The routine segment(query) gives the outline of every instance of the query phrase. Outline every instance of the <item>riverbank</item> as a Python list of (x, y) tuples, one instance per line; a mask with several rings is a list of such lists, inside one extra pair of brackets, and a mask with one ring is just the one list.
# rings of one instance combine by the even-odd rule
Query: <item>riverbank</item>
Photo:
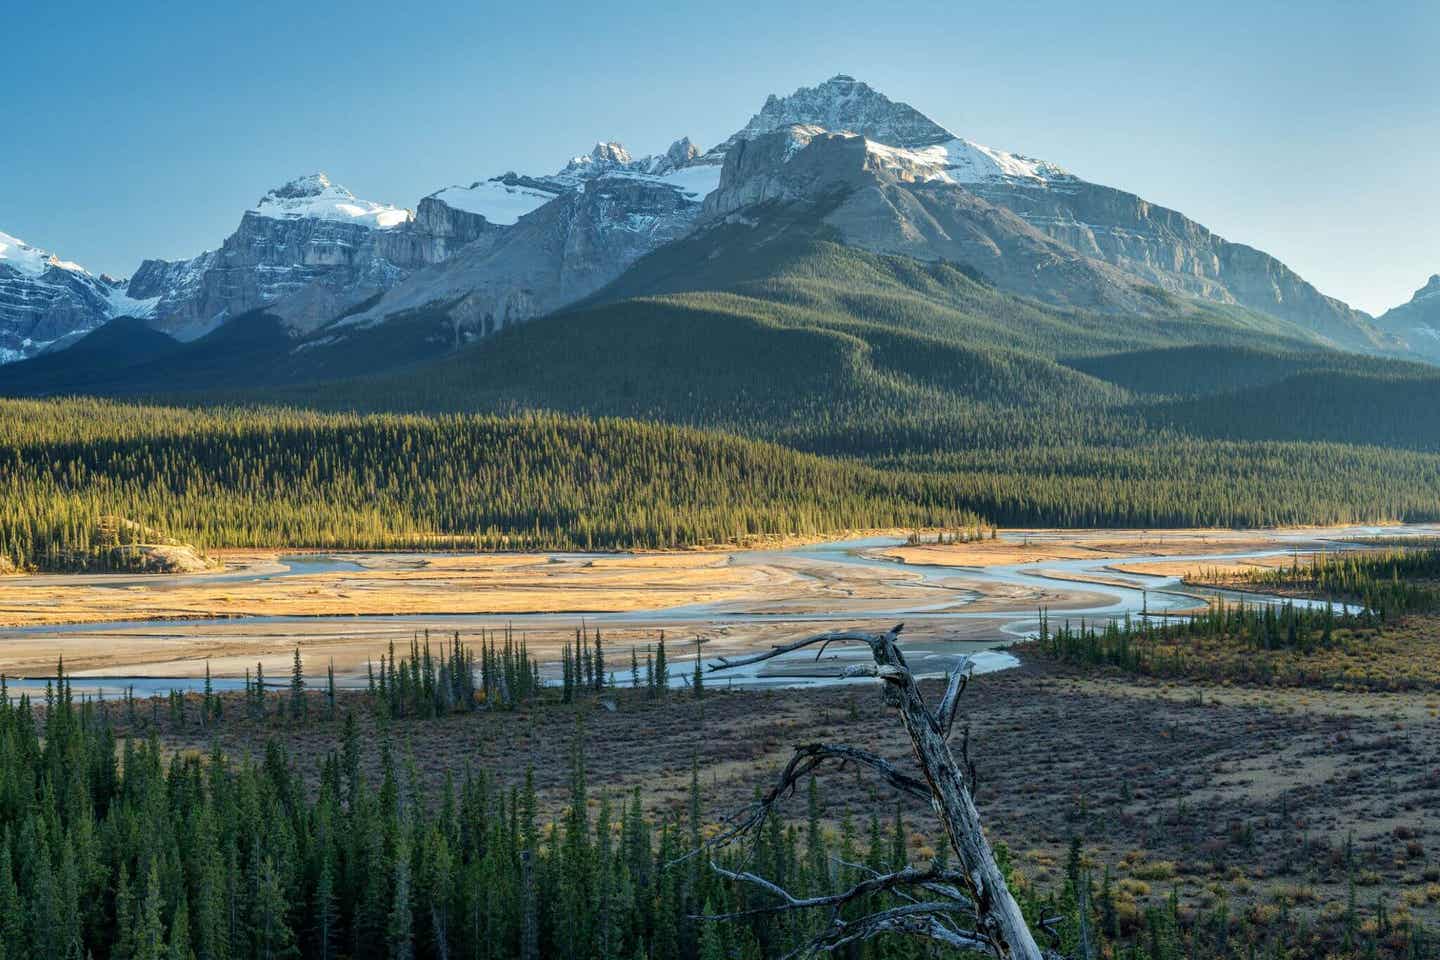
[[(815, 542), (782, 549), (629, 554), (491, 554), (341, 553), (295, 557), (268, 552), (231, 553), (226, 571), (193, 576), (26, 576), (5, 578), (0, 594), (0, 671), (12, 676), (47, 677), (61, 655), (77, 677), (191, 679), (203, 676), (238, 677), (258, 662), (277, 677), (286, 670), (296, 645), (310, 662), (333, 662), (342, 681), (354, 683), (391, 643), (406, 647), (415, 633), (476, 635), (513, 626), (541, 662), (553, 662), (581, 622), (602, 628), (612, 649), (623, 653), (655, 643), (661, 632), (691, 656), (698, 636), (705, 656), (760, 647), (803, 632), (850, 626), (878, 629), (905, 619), (908, 639), (937, 673), (957, 655), (979, 653), (1027, 635), (1042, 606), (1054, 617), (1101, 618), (1149, 611), (1182, 614), (1204, 603), (1163, 576), (1123, 570), (1164, 557), (1272, 556), (1365, 532), (1361, 527), (1290, 531), (1006, 531), (997, 540), (913, 545), (896, 536)], [(800, 668), (781, 662), (754, 682), (781, 682)]]

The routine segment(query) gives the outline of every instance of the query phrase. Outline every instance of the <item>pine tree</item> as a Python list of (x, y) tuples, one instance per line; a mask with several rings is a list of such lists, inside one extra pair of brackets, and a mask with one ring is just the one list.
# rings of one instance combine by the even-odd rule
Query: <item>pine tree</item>
[(659, 637), (655, 657), (654, 671), (655, 679), (655, 688), (657, 697), (663, 699), (668, 694), (669, 672), (666, 656), (665, 637), (663, 629)]
[(389, 955), (392, 960), (414, 960), (413, 913), (410, 868), (410, 851), (408, 838), (403, 829), (396, 845), (393, 868), (393, 898), (387, 926), (387, 938), (390, 949)]
[(286, 960), (300, 955), (294, 941), (294, 936), (287, 919), (288, 908), (282, 879), (269, 856), (261, 858), (257, 873), (251, 923), (253, 942), (253, 955), (259, 960)]
[(172, 918), (168, 948), (166, 955), (169, 960), (196, 960), (190, 946), (189, 913), (188, 905), (183, 888), (179, 891), (179, 899)]
[(263, 668), (263, 663), (257, 661), (254, 688), (254, 700), (251, 705), (253, 717), (263, 718), (265, 714), (265, 694)]
[(152, 861), (141, 906), (135, 920), (134, 947), (133, 960), (166, 960), (167, 955), (165, 931), (161, 916), (163, 897), (156, 864)]
[(214, 692), (211, 674), (210, 663), (207, 658), (205, 669), (202, 714), (202, 723), (207, 726), (215, 719), (216, 713), (215, 705), (216, 699)]
[(332, 848), (327, 818), (321, 818), (317, 840), (320, 864), (317, 876), (314, 903), (315, 940), (318, 960), (332, 960), (335, 954), (336, 895)]
[(696, 635), (696, 650), (692, 684), (692, 688), (695, 699), (700, 700), (704, 698), (704, 686), (700, 636)]
[(297, 645), (294, 650), (290, 684), (290, 713), (292, 721), (299, 722), (305, 718), (307, 711), (305, 696), (305, 681), (300, 650)]
[(603, 653), (601, 633), (598, 625), (594, 634), (593, 652), (594, 670), (594, 689), (598, 692), (602, 691), (605, 684), (606, 674), (606, 667)]

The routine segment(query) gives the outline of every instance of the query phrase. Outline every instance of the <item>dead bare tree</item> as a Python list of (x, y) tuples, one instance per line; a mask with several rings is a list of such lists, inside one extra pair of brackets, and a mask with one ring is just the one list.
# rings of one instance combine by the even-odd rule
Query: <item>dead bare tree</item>
[[(1056, 955), (1041, 951), (1008, 888), (984, 833), (972, 797), (973, 765), (958, 763), (947, 744), (972, 667), (964, 658), (950, 671), (945, 692), (935, 711), (928, 708), (897, 642), (903, 623), (882, 634), (847, 631), (824, 633), (740, 658), (718, 658), (708, 669), (716, 671), (753, 664), (818, 645), (817, 661), (833, 643), (859, 643), (869, 646), (875, 662), (846, 667), (842, 676), (879, 678), (888, 704), (897, 707), (922, 776), (913, 776), (873, 753), (845, 745), (812, 744), (798, 747), (771, 790), (731, 820), (731, 824), (694, 855), (731, 843), (761, 826), (779, 801), (792, 793), (803, 778), (825, 763), (868, 767), (899, 792), (929, 800), (959, 860), (959, 871), (903, 869), (887, 874), (875, 874), (839, 894), (799, 899), (764, 877), (725, 869), (712, 862), (712, 869), (730, 880), (754, 885), (775, 898), (770, 906), (707, 918), (717, 920), (809, 909), (830, 909), (829, 927), (796, 953), (827, 952), (889, 932), (914, 936), (962, 949), (985, 952), (1003, 960), (1052, 960)], [(853, 901), (881, 892), (895, 894), (903, 903), (857, 919), (845, 920), (840, 911)]]

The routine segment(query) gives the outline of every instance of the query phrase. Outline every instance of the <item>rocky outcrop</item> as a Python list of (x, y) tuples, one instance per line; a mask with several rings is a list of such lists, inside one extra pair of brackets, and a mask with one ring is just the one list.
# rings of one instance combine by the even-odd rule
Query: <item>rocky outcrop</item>
[(446, 312), (460, 338), (484, 336), (583, 298), (617, 277), (638, 258), (687, 232), (701, 207), (695, 196), (660, 178), (612, 175), (587, 180), (582, 189), (567, 191), (523, 218), (491, 244), (471, 244), (448, 260), (415, 273), (381, 297), (374, 306), (342, 322), (347, 325), (376, 323), (388, 316), (428, 308)]
[(380, 250), (379, 231), (366, 225), (314, 218), (276, 219), (248, 210), (237, 229), (218, 250), (180, 264), (146, 262), (136, 274), (147, 293), (150, 277), (180, 281), (163, 295), (154, 322), (156, 328), (183, 339), (201, 335), (227, 319), (257, 308), (274, 305), (314, 284), (361, 298), (392, 285), (402, 277), (405, 266), (388, 260)]
[(426, 309), (446, 315), (458, 340), (482, 336), (570, 304), (614, 280), (638, 258), (687, 233), (701, 209), (701, 202), (720, 180), (720, 161), (706, 156), (686, 137), (674, 141), (664, 154), (635, 158), (620, 142), (601, 142), (551, 175), (523, 176), (515, 173), (437, 192), (433, 199), (483, 218), (492, 227), (449, 257), (406, 278), (365, 309), (342, 321), (342, 326), (369, 325), (395, 315)]
[[(910, 196), (896, 198), (890, 189), (870, 198), (868, 210), (880, 220), (871, 227), (850, 216), (848, 237), (872, 237), (863, 243), (915, 255), (975, 256), (971, 263), (1003, 284), (1064, 303), (1107, 302), (1114, 291), (1103, 289), (1112, 283), (1151, 284), (1167, 292), (1261, 311), (1294, 323), (1338, 345), (1359, 350), (1399, 349), (1395, 339), (1376, 329), (1367, 315), (1323, 294), (1275, 258), (1253, 248), (1228, 242), (1178, 212), (1154, 205), (1132, 194), (1082, 180), (1055, 165), (961, 140), (905, 103), (897, 103), (850, 77), (841, 76), (783, 98), (772, 97), (744, 128), (716, 149), (729, 156), (749, 142), (780, 130), (847, 131), (869, 139), (872, 169), (888, 168)], [(996, 231), (1020, 238), (989, 210), (954, 195), (955, 189), (1010, 212), (1053, 243), (1052, 252), (1069, 265), (1059, 273), (999, 262), (1019, 249), (1035, 251), (1033, 234), (1017, 248), (1000, 240)], [(1076, 257), (1110, 266), (1111, 271), (1080, 270), (1079, 276), (1100, 286), (1066, 294), (1062, 284), (1037, 279), (1075, 274)], [(753, 171), (743, 189), (767, 192)], [(1116, 299), (1116, 307), (1131, 308), (1129, 295)], [(899, 244), (881, 239), (898, 233), (906, 239)]]
[(737, 143), (727, 155), (719, 187), (705, 200), (704, 217), (708, 222), (738, 215), (757, 204), (800, 201), (814, 204), (824, 223), (836, 229), (846, 243), (877, 252), (965, 263), (1005, 288), (1058, 303), (1110, 310), (1149, 311), (1156, 305), (1136, 281), (1106, 263), (1086, 257), (1039, 232), (1016, 215), (952, 184), (915, 178), (908, 170), (896, 167), (861, 136), (829, 133), (815, 126), (796, 126)]
[(1431, 276), (1426, 284), (1417, 291), (1409, 302), (1391, 309), (1377, 318), (1376, 325), (1386, 333), (1402, 340), (1412, 352), (1433, 362), (1440, 362), (1440, 273)]
[(1390, 349), (1397, 345), (1374, 327), (1369, 316), (1323, 294), (1276, 258), (1249, 246), (1229, 242), (1176, 211), (1154, 205), (1133, 194), (1076, 179), (1056, 183), (998, 178), (967, 185), (968, 191), (1012, 211), (1042, 233), (1084, 255), (1107, 262), (1132, 276), (1171, 293), (1251, 308), (1288, 320), (1344, 347), (1361, 350)]
[(416, 213), (360, 199), (321, 174), (296, 179), (264, 195), (220, 248), (183, 262), (145, 261), (130, 282), (131, 295), (159, 298), (152, 325), (183, 340), (204, 334), (229, 318), (263, 307), (302, 332), (323, 325), (350, 308), (392, 287), (417, 268), (444, 260), (460, 248), (499, 230), (483, 217), (426, 197)]
[(715, 149), (717, 154), (726, 154), (738, 143), (793, 126), (817, 126), (828, 131), (853, 133), (884, 144), (907, 148), (925, 147), (955, 139), (952, 134), (908, 104), (893, 101), (864, 83), (842, 73), (813, 88), (802, 88), (787, 97), (770, 96), (760, 111), (739, 131)]
[(144, 316), (153, 310), (154, 303), (137, 301), (126, 295), (125, 283), (104, 275), (94, 276), (80, 266), (0, 232), (0, 364), (28, 358), (46, 350), (60, 348), (119, 315)]

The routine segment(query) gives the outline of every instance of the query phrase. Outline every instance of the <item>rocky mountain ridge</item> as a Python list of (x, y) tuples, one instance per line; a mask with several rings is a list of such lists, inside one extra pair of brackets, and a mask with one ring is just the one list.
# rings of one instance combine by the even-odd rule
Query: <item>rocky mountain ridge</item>
[(1440, 274), (1433, 274), (1424, 286), (1417, 290), (1410, 301), (1391, 309), (1376, 319), (1376, 325), (1386, 332), (1403, 339), (1413, 352), (1433, 362), (1440, 363)]
[(137, 300), (127, 294), (127, 283), (105, 275), (95, 276), (81, 266), (0, 231), (0, 364), (30, 357), (49, 349), (62, 347), (117, 316), (151, 316), (155, 307), (155, 301)]
[(661, 154), (636, 158), (618, 141), (601, 142), (548, 175), (506, 174), (437, 190), (409, 209), (359, 198), (321, 173), (295, 179), (264, 194), (220, 247), (184, 261), (146, 260), (128, 282), (93, 288), (56, 298), (42, 320), (13, 306), (31, 296), (10, 295), (10, 314), (0, 313), (0, 351), (19, 343), (58, 345), (116, 314), (112, 299), (146, 317), (154, 328), (184, 339), (199, 336), (238, 315), (261, 308), (300, 332), (374, 325), (394, 316), (430, 310), (452, 325), (457, 343), (565, 306), (602, 289), (641, 257), (705, 224), (744, 216), (749, 205), (779, 201), (826, 204), (825, 222), (850, 243), (879, 252), (966, 263), (1000, 287), (1054, 303), (1119, 312), (1155, 312), (1177, 295), (1234, 305), (1284, 318), (1320, 340), (1351, 349), (1397, 352), (1414, 340), (1321, 293), (1272, 256), (1216, 236), (1185, 216), (1123, 191), (1090, 183), (1051, 163), (961, 139), (911, 106), (891, 99), (852, 77), (839, 75), (784, 97), (772, 95), (739, 131), (707, 152), (682, 137)]

